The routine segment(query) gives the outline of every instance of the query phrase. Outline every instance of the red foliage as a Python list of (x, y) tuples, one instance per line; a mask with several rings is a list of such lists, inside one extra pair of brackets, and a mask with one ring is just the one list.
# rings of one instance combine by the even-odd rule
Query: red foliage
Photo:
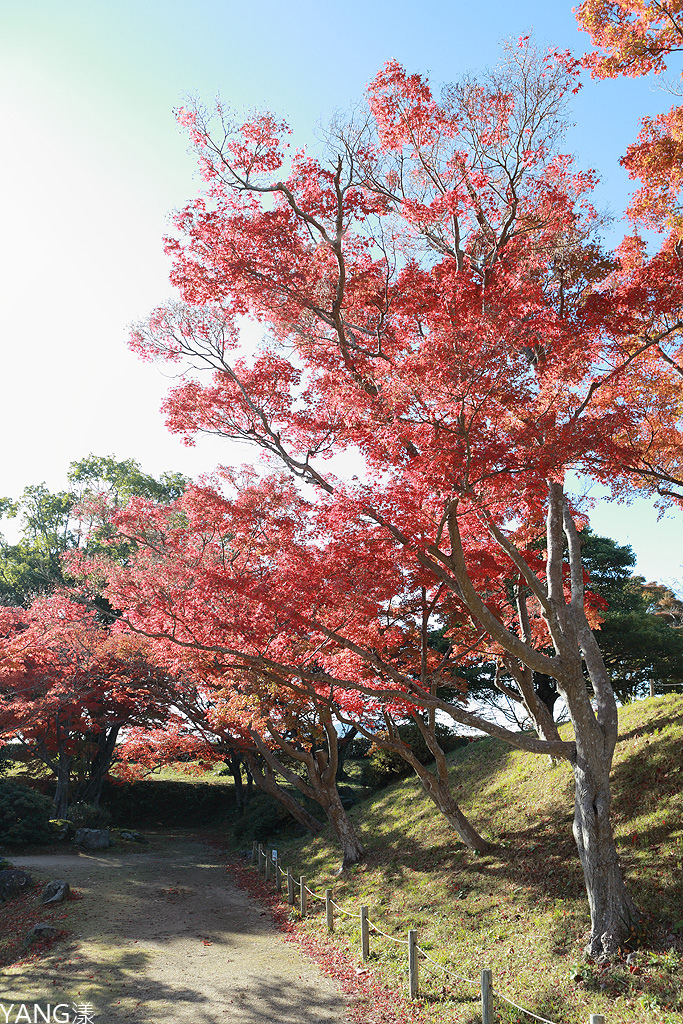
[[(524, 39), (484, 81), (465, 80), (436, 98), (427, 80), (390, 61), (369, 84), (367, 109), (351, 124), (332, 127), (327, 160), (288, 150), (288, 130), (269, 115), (233, 124), (221, 108), (217, 133), (199, 108), (182, 114), (199, 156), (206, 188), (176, 217), (176, 235), (166, 242), (183, 302), (157, 311), (133, 333), (132, 346), (144, 356), (180, 362), (186, 376), (165, 402), (169, 426), (190, 442), (202, 430), (253, 444), (291, 476), (225, 473), (163, 508), (138, 499), (112, 514), (113, 535), (136, 551), (127, 564), (96, 563), (93, 571), (131, 628), (149, 637), (158, 659), (213, 693), (212, 724), (236, 730), (286, 732), (302, 721), (315, 738), (321, 706), (376, 726), (380, 715), (446, 711), (455, 721), (582, 764), (575, 834), (605, 843), (600, 855), (581, 850), (587, 877), (597, 864), (604, 877), (591, 881), (594, 952), (611, 948), (635, 911), (623, 888), (608, 818), (609, 766), (617, 737), (615, 697), (592, 630), (600, 608), (584, 590), (579, 531), (586, 520), (564, 489), (574, 474), (583, 474), (622, 495), (641, 487), (683, 502), (680, 378), (681, 252), (671, 239), (652, 259), (632, 235), (616, 253), (602, 252), (592, 197), (595, 174), (578, 171), (560, 146), (565, 103), (576, 87), (578, 67), (565, 53), (536, 53)], [(507, 731), (466, 712), (458, 694), (443, 702), (438, 691), (472, 660), (495, 662), (535, 722), (542, 739)], [(539, 674), (556, 679), (575, 726), (575, 743), (563, 743), (534, 686)], [(244, 315), (263, 326), (265, 338), (251, 355), (241, 349), (239, 328)], [(452, 651), (443, 660), (429, 647), (429, 628), (448, 623)], [(356, 477), (338, 469), (351, 457), (362, 464)], [(291, 477), (312, 485), (305, 495)], [(584, 670), (596, 696), (591, 706)], [(595, 832), (596, 807), (605, 818)]]
[[(601, 51), (586, 55), (585, 62), (595, 77), (638, 76), (650, 73), (658, 75), (666, 70), (669, 54), (683, 52), (683, 3), (679, 0), (587, 0), (576, 10), (580, 27), (590, 33), (592, 41)], [(632, 178), (640, 179), (643, 186), (635, 193), (628, 213), (648, 229), (658, 231), (673, 230), (676, 238), (680, 238), (683, 220), (680, 198), (683, 185), (683, 108), (675, 105), (668, 113), (642, 119), (638, 141), (630, 146), (622, 162)]]
[(75, 604), (64, 595), (36, 599), (28, 610), (16, 609), (5, 612), (4, 637), (0, 646), (0, 733), (8, 740), (19, 740), (29, 757), (38, 759), (57, 774), (63, 769), (68, 773), (71, 762), (76, 755), (87, 758), (91, 747), (101, 733), (136, 723), (150, 725), (168, 718), (168, 694), (164, 687), (165, 678), (149, 660), (149, 644), (116, 626), (105, 625), (98, 614)]

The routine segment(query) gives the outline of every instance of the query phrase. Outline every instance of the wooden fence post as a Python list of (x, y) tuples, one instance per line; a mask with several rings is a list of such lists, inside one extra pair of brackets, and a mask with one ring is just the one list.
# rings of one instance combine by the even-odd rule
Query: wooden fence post
[(263, 868), (263, 861), (264, 857), (263, 848), (262, 844), (258, 843), (258, 869), (260, 873)]
[(368, 912), (368, 906), (361, 906), (360, 911), (361, 939), (361, 952), (363, 961), (367, 960), (369, 956), (369, 935)]
[(276, 855), (274, 862), (275, 874), (275, 887), (277, 893), (281, 893), (282, 889), (282, 873), (280, 865), (279, 856)]
[(334, 909), (332, 905), (332, 889), (325, 889), (326, 913), (326, 919), (328, 932), (332, 933), (334, 930)]
[(481, 997), (482, 1019), (482, 1024), (494, 1024), (493, 1009), (493, 998), (492, 975), (491, 969), (483, 969), (481, 973)]
[(408, 935), (408, 955), (409, 977), (409, 997), (413, 999), (417, 998), (419, 989), (418, 974), (417, 930), (409, 930)]
[(287, 880), (288, 902), (290, 906), (294, 906), (294, 879), (291, 868), (289, 866), (287, 869)]
[(300, 915), (302, 919), (306, 917), (307, 905), (306, 877), (302, 875), (300, 878)]
[(251, 863), (254, 866), (257, 862), (258, 853), (257, 848), (257, 844), (255, 840), (252, 844)]

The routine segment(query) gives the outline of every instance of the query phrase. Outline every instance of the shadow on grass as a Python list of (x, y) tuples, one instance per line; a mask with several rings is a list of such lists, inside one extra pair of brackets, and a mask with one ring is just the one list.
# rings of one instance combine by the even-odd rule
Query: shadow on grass
[[(388, 884), (401, 885), (407, 868), (429, 871), (439, 866), (451, 869), (452, 875), (445, 885), (450, 896), (457, 898), (463, 889), (485, 890), (487, 878), (493, 884), (500, 881), (519, 888), (520, 897), (532, 905), (548, 897), (561, 900), (585, 899), (584, 879), (572, 833), (573, 803), (573, 779), (568, 765), (551, 765), (520, 756), (494, 739), (484, 739), (452, 757), (452, 787), (475, 823), (496, 821), (496, 850), (481, 857), (465, 849), (452, 832), (452, 844), (441, 843), (435, 848), (425, 847), (403, 823), (382, 828), (382, 846), (371, 849), (369, 859), (381, 869)], [(654, 926), (668, 924), (683, 934), (683, 746), (680, 739), (681, 716), (652, 708), (652, 719), (623, 733), (612, 773), (613, 815), (617, 844), (627, 877), (627, 883), (638, 906), (655, 918)], [(568, 950), (570, 930), (565, 921), (553, 926), (552, 947), (558, 955)], [(506, 822), (505, 808), (514, 797), (514, 778), (519, 778), (521, 802), (535, 800), (522, 814), (511, 810)], [(628, 740), (643, 740), (635, 749), (629, 750)], [(466, 784), (458, 786), (466, 775)]]
[[(469, 892), (492, 893), (502, 884), (519, 889), (520, 898), (534, 906), (543, 898), (571, 899), (585, 897), (583, 878), (571, 829), (573, 810), (571, 774), (561, 767), (551, 768), (544, 784), (553, 787), (553, 802), (545, 802), (540, 813), (533, 808), (529, 816), (501, 813), (510, 799), (509, 783), (497, 781), (514, 755), (510, 748), (494, 740), (483, 740), (452, 756), (452, 789), (465, 807), (471, 803), (474, 809), (470, 814), (474, 825), (486, 833), (488, 825), (495, 819), (495, 845), (490, 853), (478, 854), (465, 848), (443, 818), (435, 818), (443, 823), (443, 832), (434, 845), (412, 825), (429, 814), (438, 815), (428, 798), (414, 784), (394, 787), (388, 799), (390, 811), (383, 820), (378, 838), (369, 840), (366, 865), (379, 870), (387, 886), (399, 887), (407, 881), (410, 872), (446, 871), (445, 888), (452, 900), (462, 900)], [(556, 801), (562, 786), (568, 790), (565, 806)], [(311, 864), (322, 863), (325, 854), (321, 851)], [(465, 901), (461, 906), (465, 917), (468, 913)]]
[(652, 724), (661, 732), (634, 729), (625, 735), (624, 740), (632, 739), (632, 750), (624, 743), (613, 771), (613, 811), (616, 821), (621, 855), (636, 903), (645, 911), (683, 931), (683, 791), (683, 747), (680, 736), (680, 719), (666, 716), (654, 720)]

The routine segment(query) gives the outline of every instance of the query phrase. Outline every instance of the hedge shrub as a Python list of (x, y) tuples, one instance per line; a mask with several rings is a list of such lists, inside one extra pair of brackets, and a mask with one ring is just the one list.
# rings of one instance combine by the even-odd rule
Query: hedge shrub
[(192, 825), (197, 826), (218, 824), (234, 811), (234, 791), (231, 785), (217, 785), (179, 781), (146, 779), (132, 782), (119, 782), (104, 780), (101, 802), (111, 813), (112, 823), (117, 826), (144, 825), (173, 826)]
[(77, 828), (86, 828), (99, 829), (107, 827), (111, 822), (112, 816), (111, 812), (105, 807), (100, 806), (83, 801), (78, 801), (71, 804), (67, 813), (67, 819)]
[(47, 844), (53, 840), (49, 821), (51, 814), (51, 800), (27, 786), (10, 780), (1, 780), (0, 785), (0, 840), (9, 845)]
[[(364, 761), (361, 776), (363, 785), (376, 789), (386, 786), (400, 778), (410, 776), (414, 770), (398, 753), (377, 747)], [(399, 725), (399, 735), (411, 748), (418, 759), (423, 765), (428, 765), (434, 761), (433, 756), (420, 732), (414, 723)], [(468, 738), (456, 735), (447, 726), (436, 723), (436, 735), (444, 752), (448, 753), (469, 742)]]

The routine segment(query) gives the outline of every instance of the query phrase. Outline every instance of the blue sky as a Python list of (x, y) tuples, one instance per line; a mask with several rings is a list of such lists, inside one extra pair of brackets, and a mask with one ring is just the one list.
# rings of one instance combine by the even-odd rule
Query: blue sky
[[(3, 417), (7, 438), (0, 465), (0, 494), (17, 496), (25, 485), (43, 480), (52, 488), (64, 487), (67, 464), (89, 452), (137, 458), (149, 473), (178, 468), (192, 476), (243, 457), (245, 451), (207, 439), (188, 451), (166, 432), (158, 408), (168, 383), (155, 368), (141, 365), (126, 349), (127, 326), (171, 295), (161, 243), (170, 212), (197, 192), (194, 164), (172, 112), (190, 94), (210, 103), (217, 94), (235, 109), (269, 108), (289, 119), (299, 144), (313, 140), (316, 125), (360, 98), (367, 82), (387, 59), (394, 58), (440, 85), (496, 62), (500, 40), (533, 32), (538, 41), (583, 53), (588, 38), (578, 32), (570, 4), (533, 0), (515, 3), (429, 2), (309, 2), (248, 4), (213, 0), (41, 0), (0, 0), (0, 128), (4, 142), (0, 181), (4, 203), (0, 277), (0, 321), (3, 331)], [(617, 161), (638, 132), (638, 117), (667, 109), (672, 100), (647, 80), (588, 83), (576, 99), (567, 147), (584, 167), (595, 167), (602, 177), (598, 202), (618, 215), (627, 201), (629, 182)], [(643, 575), (671, 580), (682, 578), (678, 517), (658, 521), (646, 502), (633, 506), (596, 507), (594, 528), (635, 546)]]

